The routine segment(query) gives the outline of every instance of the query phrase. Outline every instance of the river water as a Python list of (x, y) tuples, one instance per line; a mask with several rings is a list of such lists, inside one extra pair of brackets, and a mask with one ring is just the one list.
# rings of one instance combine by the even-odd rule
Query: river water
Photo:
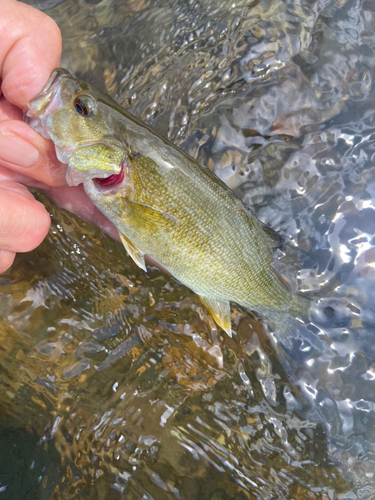
[(64, 34), (63, 66), (78, 76), (100, 86), (125, 107), (209, 167), (252, 207), (260, 219), (283, 235), (286, 243), (276, 252), (274, 264), (295, 287), (315, 300), (309, 324), (294, 323), (282, 336), (255, 316), (232, 306), (233, 339), (218, 330), (194, 293), (154, 266), (144, 273), (128, 258), (120, 244), (101, 234), (99, 230), (42, 199), (51, 213), (52, 228), (44, 243), (32, 253), (18, 256), (12, 269), (0, 276), (0, 449), (0, 499), (226, 500), (375, 499), (375, 172), (374, 157), (375, 115), (373, 69), (375, 50), (375, 3), (369, 0), (238, 0), (28, 0), (56, 20)]

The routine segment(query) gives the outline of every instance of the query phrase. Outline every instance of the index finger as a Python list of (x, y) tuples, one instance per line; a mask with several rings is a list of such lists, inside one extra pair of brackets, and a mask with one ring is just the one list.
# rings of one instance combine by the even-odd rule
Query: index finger
[(47, 81), (53, 69), (59, 66), (61, 54), (61, 36), (60, 31), (56, 24), (51, 18), (39, 11), (25, 4), (12, 0), (1, 0), (0, 31), (0, 76), (2, 91), (7, 100), (23, 110), (27, 109), (27, 104), (43, 87)]

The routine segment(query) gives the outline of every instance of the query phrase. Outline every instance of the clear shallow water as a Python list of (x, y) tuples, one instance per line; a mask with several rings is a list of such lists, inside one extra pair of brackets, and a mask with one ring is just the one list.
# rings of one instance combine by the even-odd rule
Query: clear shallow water
[[(118, 101), (214, 170), (262, 219), (287, 238), (274, 263), (301, 291), (319, 300), (308, 326), (293, 323), (283, 350), (260, 321), (232, 307), (236, 335), (232, 340), (218, 333), (194, 294), (154, 267), (145, 274), (130, 261), (120, 245), (73, 216), (50, 206), (54, 226), (44, 244), (32, 254), (20, 256), (11, 270), (0, 277), (1, 444), (11, 451), (0, 467), (0, 498), (201, 499), (375, 499), (374, 459), (375, 441), (374, 261), (375, 195), (373, 155), (374, 113), (373, 71), (375, 11), (371, 1), (177, 2), (48, 0), (30, 3), (54, 17), (62, 29), (64, 41), (63, 67), (107, 90)], [(320, 313), (328, 305), (337, 312), (331, 319)], [(280, 342), (280, 331), (273, 336)]]

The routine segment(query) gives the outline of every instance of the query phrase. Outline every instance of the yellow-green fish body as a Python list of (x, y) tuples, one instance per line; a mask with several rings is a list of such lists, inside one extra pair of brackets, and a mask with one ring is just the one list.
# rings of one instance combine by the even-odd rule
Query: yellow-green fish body
[(30, 102), (27, 121), (37, 130), (54, 141), (59, 159), (68, 164), (67, 178), (70, 184), (83, 183), (86, 192), (93, 202), (116, 226), (126, 249), (137, 264), (146, 270), (144, 256), (149, 256), (181, 282), (193, 290), (212, 313), (217, 323), (230, 335), (230, 301), (262, 314), (284, 312), (298, 313), (299, 308), (305, 308), (305, 298), (292, 293), (290, 289), (281, 279), (271, 264), (274, 250), (280, 242), (278, 235), (262, 224), (250, 210), (209, 170), (126, 112), (109, 97), (93, 86), (75, 79), (65, 70), (54, 71), (44, 90)]

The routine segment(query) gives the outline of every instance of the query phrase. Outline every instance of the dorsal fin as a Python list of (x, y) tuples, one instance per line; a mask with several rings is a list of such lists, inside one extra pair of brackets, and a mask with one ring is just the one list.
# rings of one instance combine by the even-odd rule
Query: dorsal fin
[(245, 212), (253, 225), (255, 221), (258, 222), (260, 227), (267, 236), (272, 252), (278, 249), (284, 243), (284, 238), (271, 228), (258, 219), (258, 218), (251, 208), (240, 200), (239, 200)]
[(272, 247), (273, 251), (274, 251), (279, 248), (280, 248), (284, 241), (284, 238), (280, 235), (274, 230), (261, 222), (261, 226), (266, 235), (268, 236), (272, 245)]

